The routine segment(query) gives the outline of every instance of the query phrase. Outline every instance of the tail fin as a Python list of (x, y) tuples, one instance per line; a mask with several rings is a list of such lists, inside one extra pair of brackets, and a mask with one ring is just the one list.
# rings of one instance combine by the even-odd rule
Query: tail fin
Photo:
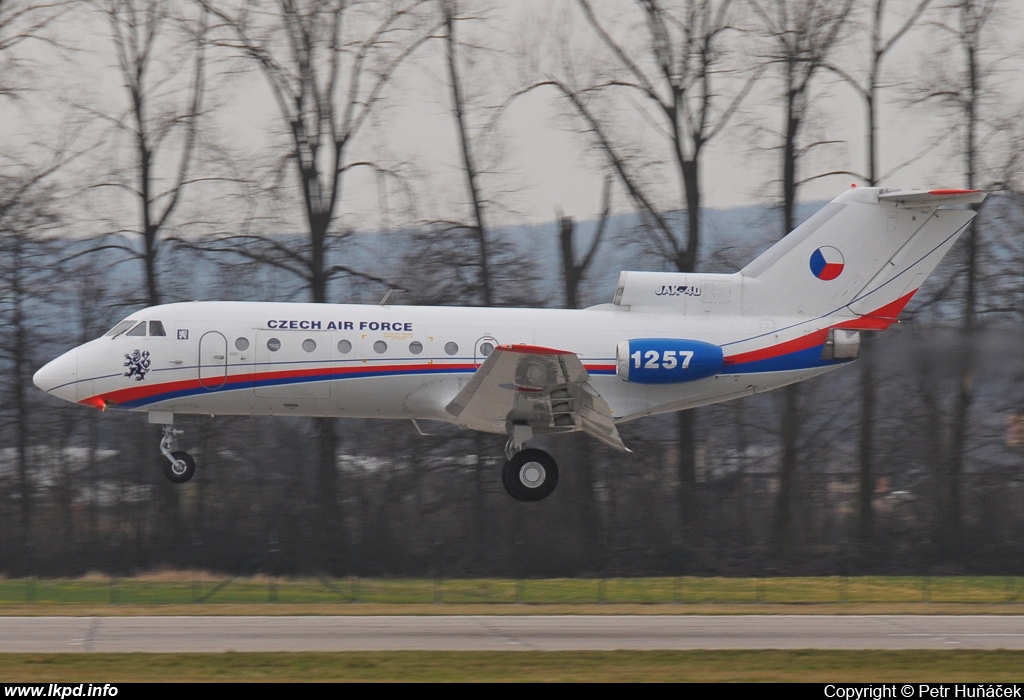
[(974, 211), (939, 209), (940, 205), (981, 203), (986, 194), (972, 190), (895, 191), (877, 188), (853, 188), (842, 194), (740, 271), (743, 279), (743, 314), (817, 316), (834, 313), (853, 319), (843, 327), (863, 329), (887, 328), (974, 217)]

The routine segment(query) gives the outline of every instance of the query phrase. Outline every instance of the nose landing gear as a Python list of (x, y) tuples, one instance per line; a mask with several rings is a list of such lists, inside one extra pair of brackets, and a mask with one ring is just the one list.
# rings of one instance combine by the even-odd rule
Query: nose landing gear
[(187, 482), (194, 476), (196, 469), (195, 459), (185, 451), (172, 451), (175, 436), (183, 433), (183, 431), (175, 429), (173, 423), (173, 414), (166, 415), (155, 412), (150, 412), (150, 423), (160, 423), (163, 432), (163, 436), (160, 443), (160, 451), (168, 460), (168, 464), (164, 468), (165, 475), (171, 482), (179, 484)]
[(556, 462), (548, 453), (536, 448), (523, 449), (523, 444), (532, 437), (532, 430), (529, 426), (513, 425), (505, 453), (509, 458), (502, 469), (502, 483), (508, 494), (519, 501), (530, 502), (543, 500), (555, 490), (559, 476)]

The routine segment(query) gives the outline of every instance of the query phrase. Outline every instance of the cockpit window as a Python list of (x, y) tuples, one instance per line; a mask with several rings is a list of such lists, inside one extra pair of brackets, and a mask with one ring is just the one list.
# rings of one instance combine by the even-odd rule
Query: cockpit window
[(134, 320), (124, 320), (115, 325), (112, 329), (104, 335), (108, 337), (113, 337), (122, 333), (137, 322)]
[(154, 320), (150, 320), (149, 323), (149, 336), (166, 336), (165, 330), (162, 322)]
[(130, 330), (127, 334), (129, 336), (146, 336), (146, 322), (141, 322), (135, 327)]

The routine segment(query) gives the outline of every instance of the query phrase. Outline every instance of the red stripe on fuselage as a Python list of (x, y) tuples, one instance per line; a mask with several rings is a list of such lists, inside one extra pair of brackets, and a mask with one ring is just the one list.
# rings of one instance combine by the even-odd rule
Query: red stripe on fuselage
[(897, 320), (899, 314), (918, 290), (915, 289), (902, 297), (868, 314), (821, 329), (801, 337), (772, 346), (730, 356), (724, 358), (724, 364), (730, 365), (773, 358), (824, 344), (829, 330), (833, 328), (852, 330), (884, 330)]
[(724, 365), (731, 365), (768, 359), (822, 345), (826, 340), (829, 328), (824, 328), (807, 335), (788, 341), (767, 347), (743, 353), (732, 355), (724, 358)]
[[(400, 374), (438, 370), (476, 370), (476, 364), (423, 364), (361, 365), (353, 367), (326, 367), (228, 375), (224, 384), (210, 388), (210, 391), (230, 390), (261, 382), (318, 377), (328, 380), (366, 373), (392, 372)], [(111, 401), (116, 405), (146, 399), (160, 394), (181, 392), (206, 387), (196, 378), (115, 390), (84, 401), (104, 400)]]

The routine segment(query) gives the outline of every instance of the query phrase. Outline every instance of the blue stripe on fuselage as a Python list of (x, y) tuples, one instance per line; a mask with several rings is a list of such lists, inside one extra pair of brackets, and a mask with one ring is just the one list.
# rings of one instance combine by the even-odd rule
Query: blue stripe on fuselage
[(821, 345), (769, 358), (730, 365), (726, 364), (723, 374), (742, 374), (799, 370), (833, 366), (846, 363), (851, 360), (829, 360), (821, 358), (824, 346)]

